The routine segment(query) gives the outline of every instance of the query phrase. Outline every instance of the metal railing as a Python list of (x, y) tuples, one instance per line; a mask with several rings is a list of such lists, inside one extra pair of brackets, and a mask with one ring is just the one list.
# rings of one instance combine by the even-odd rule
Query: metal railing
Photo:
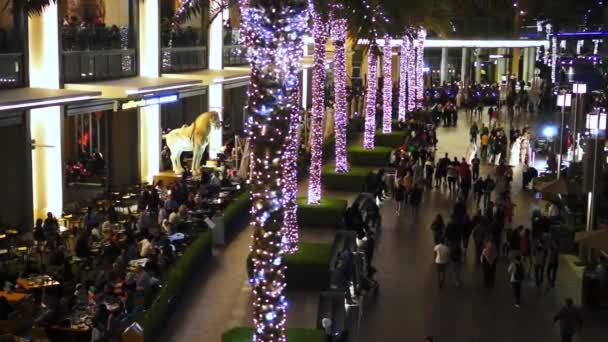
[(162, 73), (181, 72), (196, 70), (207, 69), (208, 67), (207, 58), (207, 48), (204, 46), (193, 46), (191, 47), (170, 47), (162, 48), (161, 61), (161, 69)]
[(225, 45), (223, 49), (223, 62), (224, 66), (237, 66), (244, 65), (248, 63), (247, 59), (246, 50), (245, 46), (241, 45)]
[(24, 57), (23, 53), (0, 53), (0, 89), (12, 88), (19, 87), (24, 85)]
[(104, 80), (135, 76), (137, 75), (137, 57), (135, 49), (117, 49), (115, 50), (66, 51), (63, 52), (63, 68), (64, 82), (69, 83), (74, 83), (97, 80)]

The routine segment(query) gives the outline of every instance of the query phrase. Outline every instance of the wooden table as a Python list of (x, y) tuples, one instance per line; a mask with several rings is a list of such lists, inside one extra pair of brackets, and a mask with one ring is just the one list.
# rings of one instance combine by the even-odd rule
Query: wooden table
[(5, 297), (9, 302), (14, 303), (18, 303), (20, 302), (27, 297), (27, 294), (25, 293), (14, 292), (0, 291), (0, 297)]
[(39, 283), (30, 283), (29, 280), (35, 280), (35, 278), (18, 278), (16, 282), (17, 284), (27, 291), (29, 291), (41, 289), (45, 289), (50, 287), (54, 287), (59, 285), (61, 284), (57, 281), (53, 279)]

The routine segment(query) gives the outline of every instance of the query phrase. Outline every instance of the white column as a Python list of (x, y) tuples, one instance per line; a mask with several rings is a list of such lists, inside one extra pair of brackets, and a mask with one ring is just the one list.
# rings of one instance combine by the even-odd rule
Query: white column
[[(139, 161), (140, 181), (152, 184), (154, 176), (160, 172), (161, 128), (160, 120), (161, 112), (160, 105), (153, 105), (145, 107), (138, 108), (139, 152)], [(139, 48), (140, 76), (153, 78), (160, 77), (160, 9), (159, 0), (139, 0), (140, 13), (139, 24)]]
[(160, 10), (159, 0), (139, 0), (140, 17), (139, 18), (139, 52), (140, 76), (149, 77), (159, 77), (160, 73), (160, 24), (159, 20), (160, 14)]
[[(223, 121), (223, 94), (224, 88), (222, 83), (210, 85), (208, 90), (209, 102), (209, 110), (218, 112), (220, 116), (221, 121)], [(216, 159), (217, 155), (220, 151), (223, 145), (222, 138), (222, 129), (212, 128), (209, 144), (209, 159)], [(234, 115), (242, 115), (242, 113), (231, 113)]]
[[(62, 213), (63, 207), (63, 174), (62, 151), (62, 117), (63, 113), (60, 106), (55, 106), (29, 110), (29, 126), (31, 139), (35, 142), (32, 152), (32, 171), (33, 210), (34, 218), (44, 218), (48, 211), (59, 217)], [(59, 89), (59, 64), (59, 47), (58, 40), (59, 34), (58, 9), (57, 4), (52, 3), (39, 15), (32, 16), (28, 19), (29, 59), (29, 81), (31, 87)]]
[(529, 60), (528, 65), (529, 65), (528, 70), (527, 79), (529, 83), (533, 82), (535, 76), (534, 71), (535, 73), (536, 57), (536, 48), (532, 47), (530, 49), (529, 47), (528, 60)]
[(481, 49), (479, 48), (476, 49), (476, 53), (475, 72), (475, 81), (476, 83), (480, 83), (481, 81), (481, 58), (480, 60)]
[(226, 13), (219, 13), (209, 26), (208, 33), (209, 68), (211, 70), (223, 70), (223, 22), (226, 16), (227, 10)]
[(160, 170), (160, 162), (161, 140), (160, 133), (161, 129), (160, 110), (160, 105), (153, 105), (138, 108), (139, 122), (139, 158), (140, 162), (139, 166), (141, 182), (146, 182), (152, 184), (154, 176), (158, 174)]
[(468, 50), (467, 48), (462, 48), (461, 72), (461, 81), (464, 85), (467, 80), (468, 78), (469, 61)]
[[(503, 77), (507, 72), (507, 64), (508, 58), (504, 57), (502, 58), (497, 59), (496, 68), (496, 72), (495, 79), (496, 77), (496, 82), (500, 83), (501, 82)], [(506, 56), (505, 55), (507, 50), (504, 48), (499, 48), (496, 50), (498, 55)]]
[(522, 79), (527, 82), (528, 80), (529, 71), (530, 65), (529, 55), (530, 53), (529, 48), (523, 48), (523, 66)]
[(443, 84), (446, 80), (447, 82), (448, 74), (448, 48), (444, 47), (441, 50), (441, 54), (440, 75), (440, 83)]

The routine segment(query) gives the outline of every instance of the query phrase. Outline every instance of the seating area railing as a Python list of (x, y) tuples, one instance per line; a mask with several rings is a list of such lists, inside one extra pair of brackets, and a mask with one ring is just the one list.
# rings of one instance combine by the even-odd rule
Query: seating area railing
[(118, 49), (114, 50), (100, 50), (78, 51), (63, 51), (63, 67), (64, 81), (67, 83), (75, 83), (96, 80), (104, 80), (135, 76), (137, 75), (137, 58), (135, 49)]
[(23, 53), (0, 53), (0, 89), (12, 88), (19, 87), (24, 85), (24, 57)]
[(223, 49), (223, 62), (225, 66), (237, 66), (244, 65), (248, 63), (246, 54), (246, 50), (245, 46), (241, 45), (225, 45)]
[(207, 58), (207, 48), (204, 46), (194, 46), (190, 47), (170, 47), (162, 48), (161, 61), (161, 70), (163, 73), (178, 72), (207, 69), (208, 67)]

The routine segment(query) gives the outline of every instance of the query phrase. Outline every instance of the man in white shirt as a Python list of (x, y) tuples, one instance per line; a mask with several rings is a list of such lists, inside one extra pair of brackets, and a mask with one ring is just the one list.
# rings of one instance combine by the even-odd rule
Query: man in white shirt
[(437, 268), (439, 284), (439, 288), (442, 289), (445, 279), (445, 274), (448, 262), (449, 262), (449, 252), (450, 252), (449, 248), (442, 239), (434, 248), (435, 256), (435, 263)]

